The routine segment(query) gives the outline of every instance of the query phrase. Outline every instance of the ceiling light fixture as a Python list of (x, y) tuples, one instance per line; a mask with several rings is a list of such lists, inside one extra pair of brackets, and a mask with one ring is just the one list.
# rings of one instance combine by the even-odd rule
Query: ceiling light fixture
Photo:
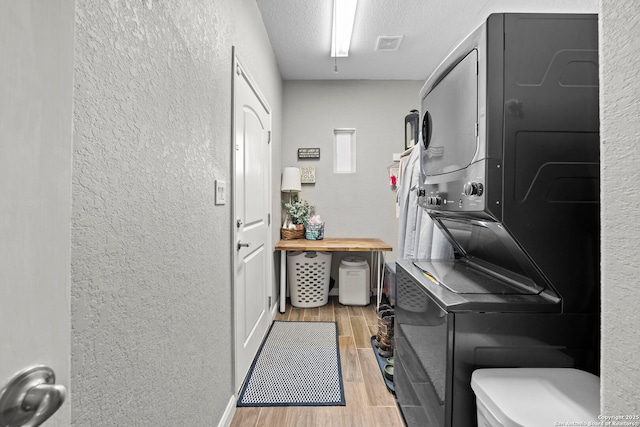
[(356, 8), (357, 4), (357, 0), (334, 0), (333, 5), (333, 25), (332, 34), (331, 57), (347, 57), (349, 54), (349, 50), (353, 28)]

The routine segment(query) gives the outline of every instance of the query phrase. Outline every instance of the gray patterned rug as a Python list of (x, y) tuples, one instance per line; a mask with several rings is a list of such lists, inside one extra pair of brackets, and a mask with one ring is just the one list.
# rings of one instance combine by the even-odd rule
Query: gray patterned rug
[(274, 321), (252, 364), (249, 373), (237, 402), (237, 406), (328, 406), (345, 405), (345, 401), (338, 341), (337, 324), (333, 322), (306, 322)]

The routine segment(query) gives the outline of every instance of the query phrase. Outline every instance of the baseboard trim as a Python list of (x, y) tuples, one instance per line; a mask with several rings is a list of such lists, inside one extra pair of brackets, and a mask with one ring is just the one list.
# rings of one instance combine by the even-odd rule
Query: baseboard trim
[(231, 423), (236, 410), (237, 396), (232, 395), (226, 408), (222, 418), (218, 424), (218, 427), (230, 427)]

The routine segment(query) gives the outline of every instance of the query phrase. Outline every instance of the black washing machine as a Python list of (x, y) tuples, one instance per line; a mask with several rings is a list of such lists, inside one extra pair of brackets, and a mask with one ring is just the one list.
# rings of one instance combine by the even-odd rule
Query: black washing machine
[(456, 260), (398, 260), (396, 271), (396, 339), (394, 384), (399, 404), (408, 426), (476, 426), (475, 398), (470, 383), (472, 371), (484, 367), (575, 367), (598, 375), (599, 355), (600, 280), (599, 263), (599, 143), (597, 15), (578, 14), (493, 14), (449, 55), (426, 82), (421, 91), (422, 139), (419, 144), (421, 177), (417, 191), (420, 206), (427, 211), (455, 247)]

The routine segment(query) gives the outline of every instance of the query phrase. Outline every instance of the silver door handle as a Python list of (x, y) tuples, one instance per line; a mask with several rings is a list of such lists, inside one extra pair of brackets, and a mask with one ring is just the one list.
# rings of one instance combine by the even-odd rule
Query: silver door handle
[(0, 391), (0, 425), (4, 427), (37, 427), (46, 421), (63, 403), (66, 397), (66, 389), (63, 385), (55, 384), (55, 373), (49, 366), (37, 365), (16, 373), (7, 384)]
[(241, 241), (238, 241), (237, 246), (237, 250), (239, 250), (243, 247), (249, 247), (250, 245), (250, 243), (246, 243)]

